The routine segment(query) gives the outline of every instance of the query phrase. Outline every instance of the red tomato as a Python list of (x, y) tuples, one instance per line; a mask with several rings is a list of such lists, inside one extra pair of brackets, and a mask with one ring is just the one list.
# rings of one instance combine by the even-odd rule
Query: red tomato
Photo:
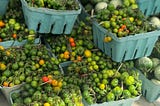
[(42, 79), (43, 82), (45, 82), (49, 81), (49, 78), (45, 76), (43, 76)]
[(76, 46), (75, 42), (71, 42), (73, 43), (70, 43), (71, 47), (75, 47)]

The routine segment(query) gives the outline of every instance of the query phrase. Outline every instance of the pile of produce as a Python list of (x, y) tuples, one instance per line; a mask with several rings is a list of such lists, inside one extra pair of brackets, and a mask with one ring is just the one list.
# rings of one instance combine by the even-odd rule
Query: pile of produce
[[(17, 106), (21, 105), (30, 106), (30, 105), (37, 106), (72, 106), (76, 105), (77, 106), (83, 106), (81, 93), (79, 87), (71, 84), (64, 85), (62, 80), (61, 76), (57, 77), (57, 76), (49, 75), (46, 77), (41, 79), (37, 79), (38, 84), (37, 82), (35, 85), (35, 82), (25, 84), (23, 87), (21, 87), (19, 91), (15, 92), (14, 91), (11, 95), (13, 102), (13, 106)], [(46, 82), (47, 80), (45, 79), (49, 79), (48, 82)], [(44, 82), (46, 83), (43, 83)]]
[(7, 20), (2, 21), (4, 20), (0, 20), (0, 42), (2, 42), (12, 40), (16, 40), (20, 42), (23, 40), (27, 39), (29, 35), (31, 35), (35, 36), (35, 31), (33, 30), (29, 30), (26, 26), (25, 24), (22, 24), (16, 21), (15, 19), (11, 18)]
[(50, 49), (51, 49), (52, 53), (56, 55), (57, 59), (61, 62), (78, 60), (79, 61), (83, 59), (84, 57), (85, 59), (84, 54), (86, 54), (88, 55), (92, 49), (93, 50), (95, 48), (93, 42), (92, 43), (93, 39), (91, 30), (91, 26), (86, 25), (85, 23), (81, 21), (79, 25), (75, 26), (70, 35), (60, 35), (54, 36), (56, 35), (50, 35), (46, 38), (46, 42)]
[(89, 57), (79, 62), (72, 62), (68, 67), (64, 67), (64, 69), (66, 73), (64, 80), (65, 82), (79, 85), (81, 88), (82, 94), (84, 98), (88, 104), (100, 103), (112, 101), (116, 101), (118, 100), (131, 98), (139, 96), (141, 93), (141, 82), (139, 79), (139, 75), (138, 71), (133, 69), (134, 65), (133, 61), (128, 61), (121, 64), (119, 63), (114, 62), (104, 54), (99, 51), (94, 52), (96, 53), (92, 52), (91, 57)]
[(43, 7), (46, 8), (58, 10), (78, 10), (79, 9), (79, 5), (77, 1), (76, 3), (76, 0), (23, 0), (27, 2), (29, 6), (37, 8)]
[(128, 7), (129, 6), (133, 8), (137, 8), (139, 6), (136, 4), (136, 0), (91, 0), (93, 1), (87, 0), (80, 0), (80, 1), (84, 7), (86, 12), (90, 14), (91, 14), (91, 11), (98, 11), (98, 10), (106, 8), (108, 5), (109, 4), (113, 4), (115, 8), (119, 7), (120, 6)]
[(102, 3), (101, 1), (96, 4), (94, 10), (95, 8), (95, 13), (91, 15), (93, 15), (93, 16), (99, 24), (109, 31), (113, 33), (118, 37), (123, 37), (131, 35), (133, 35), (141, 33), (149, 32), (155, 30), (156, 26), (152, 25), (149, 21), (144, 15), (138, 8), (137, 4), (136, 4), (135, 0), (112, 0), (109, 2), (104, 1)]
[[(12, 106), (80, 106), (84, 106), (82, 98), (89, 104), (101, 103), (138, 97), (141, 93), (141, 82), (139, 79), (139, 73), (134, 67), (135, 65), (133, 61), (128, 61), (121, 63), (113, 62), (110, 57), (106, 56), (103, 52), (96, 48), (93, 42), (92, 28), (89, 21), (90, 17), (86, 18), (85, 22), (78, 20), (70, 34), (66, 35), (41, 34), (42, 38), (42, 44), (33, 44), (36, 37), (34, 30), (29, 30), (24, 23), (24, 19), (21, 8), (18, 8), (20, 1), (14, 0), (16, 4), (12, 1), (10, 5), (14, 8), (8, 10), (6, 14), (0, 21), (0, 42), (12, 40), (16, 40), (21, 41), (25, 39), (30, 41), (23, 45), (24, 46), (5, 48), (0, 45), (0, 82), (0, 86), (6, 88), (11, 88), (16, 85), (25, 84), (17, 90), (11, 93), (11, 98), (13, 103)], [(151, 31), (153, 27), (149, 25), (144, 16), (137, 8), (137, 5), (134, 0), (79, 0), (84, 4), (92, 4), (92, 9), (95, 9), (94, 15), (97, 21), (101, 25), (108, 30), (114, 33), (119, 37), (123, 37), (132, 34)], [(80, 8), (77, 0), (25, 0), (30, 7), (41, 8), (47, 8), (57, 10), (77, 10)], [(148, 69), (152, 69), (154, 63), (155, 69), (154, 74), (156, 79), (159, 79), (156, 63), (152, 62)], [(70, 64), (65, 67), (61, 67), (61, 63), (65, 62), (70, 62)], [(86, 12), (92, 12), (90, 10)], [(141, 61), (136, 63), (142, 63)]]
[(53, 56), (52, 58), (50, 57), (46, 48), (44, 45), (40, 45), (28, 44), (30, 43), (26, 44), (25, 43), (24, 47), (20, 47), (4, 49), (3, 46), (0, 46), (0, 59), (1, 57), (0, 64), (1, 76), (0, 78), (1, 86), (10, 87), (21, 84), (23, 82), (29, 82), (33, 81), (38, 78), (40, 74), (47, 73), (60, 73), (59, 70), (59, 62)]
[(0, 18), (0, 42), (3, 42), (11, 40), (15, 40), (21, 42), (23, 40), (28, 39), (28, 36), (31, 35), (35, 37), (36, 37), (35, 32), (35, 31), (30, 29), (30, 31), (24, 23), (24, 20), (21, 8), (20, 6), (15, 8), (14, 7), (19, 4), (15, 3), (15, 6), (11, 8), (11, 7), (8, 9), (5, 15), (1, 20)]

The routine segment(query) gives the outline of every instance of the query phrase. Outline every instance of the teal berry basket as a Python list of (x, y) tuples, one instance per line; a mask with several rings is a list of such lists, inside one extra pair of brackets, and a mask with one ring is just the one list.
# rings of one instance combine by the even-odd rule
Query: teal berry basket
[(142, 72), (139, 71), (140, 74), (139, 79), (142, 80), (142, 94), (148, 102), (153, 102), (157, 100), (160, 96), (160, 85), (157, 85), (150, 80), (145, 77), (142, 73)]
[(159, 3), (160, 5), (160, 0), (136, 0), (140, 10), (147, 16), (154, 15), (160, 13), (160, 7)]
[[(104, 28), (97, 23), (98, 22), (93, 22), (93, 34), (94, 44), (100, 49), (107, 55), (112, 58), (113, 61), (120, 62), (134, 59), (150, 55), (156, 42), (157, 41), (160, 34), (160, 31), (158, 30), (153, 31), (151, 32), (143, 33), (132, 35), (125, 37), (121, 38), (115, 37), (117, 36), (110, 32), (109, 32)], [(107, 36), (109, 36), (113, 39), (109, 42), (104, 42), (104, 38)]]
[(12, 87), (0, 87), (0, 89), (6, 99), (7, 100), (9, 104), (11, 104), (10, 97), (10, 93), (16, 90), (20, 89), (20, 87), (24, 86), (25, 83), (21, 83), (23, 84), (16, 85)]
[[(16, 40), (10, 40), (8, 41), (0, 42), (0, 46), (4, 46), (2, 47), (6, 48), (18, 46), (22, 46), (28, 42), (27, 40), (23, 40), (20, 42)], [(40, 43), (40, 41), (41, 43), (40, 38), (36, 38), (34, 42), (36, 44)]]
[(44, 33), (61, 34), (70, 34), (71, 32), (78, 15), (81, 13), (81, 6), (79, 3), (79, 9), (77, 10), (68, 10), (64, 11), (60, 10), (56, 10), (44, 8), (39, 8), (29, 7), (26, 1), (25, 0), (21, 0), (23, 13), (24, 14), (25, 22), (27, 25), (29, 29), (33, 29), (38, 32), (40, 33)]
[(139, 100), (140, 96), (137, 96), (137, 97), (126, 99), (115, 101), (106, 102), (99, 104), (92, 104), (90, 105), (83, 99), (84, 106), (132, 106), (132, 105), (135, 101)]
[(0, 16), (3, 16), (5, 13), (6, 12), (9, 1), (10, 0), (0, 0)]

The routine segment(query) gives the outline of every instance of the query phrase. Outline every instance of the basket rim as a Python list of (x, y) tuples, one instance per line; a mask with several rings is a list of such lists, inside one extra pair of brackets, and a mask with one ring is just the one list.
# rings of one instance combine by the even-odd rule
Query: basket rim
[(66, 13), (64, 14), (79, 14), (81, 11), (82, 10), (82, 6), (80, 4), (78, 0), (75, 1), (78, 2), (79, 5), (79, 9), (77, 10), (56, 10), (47, 8), (39, 7), (40, 8), (32, 7), (28, 6), (27, 2), (25, 0), (21, 0), (22, 5), (24, 6), (29, 10), (35, 12), (43, 13), (50, 14), (57, 13), (58, 15)]
[[(98, 24), (98, 22), (94, 21), (93, 22), (93, 26), (97, 27), (101, 32), (105, 34), (105, 33), (108, 33), (107, 36), (113, 37), (111, 38), (118, 42), (131, 41), (132, 40), (145, 39), (151, 37), (149, 38), (153, 37), (158, 36), (156, 37), (160, 36), (158, 33), (159, 33), (160, 33), (160, 30), (158, 29), (155, 30), (150, 32), (141, 33), (127, 36), (126, 37), (118, 38), (114, 33), (110, 32), (106, 29)], [(153, 33), (157, 33), (156, 35)], [(105, 36), (107, 35), (103, 35)], [(94, 29), (93, 30), (94, 32)]]

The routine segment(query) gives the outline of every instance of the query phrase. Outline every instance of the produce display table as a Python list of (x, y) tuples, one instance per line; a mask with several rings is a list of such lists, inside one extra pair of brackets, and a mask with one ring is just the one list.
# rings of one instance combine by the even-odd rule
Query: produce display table
[[(156, 62), (160, 64), (159, 55), (160, 47), (158, 41), (159, 41), (160, 31), (158, 24), (160, 25), (160, 5), (160, 0), (17, 0), (0, 0), (0, 84), (0, 106), (52, 106), (56, 104), (56, 106), (126, 106), (160, 106), (160, 94), (159, 85), (156, 85), (146, 78), (151, 77), (144, 72), (150, 72), (158, 84), (159, 73), (155, 75)], [(152, 55), (158, 57), (155, 64), (153, 60), (142, 60), (139, 62), (141, 58), (148, 58)], [(155, 20), (152, 20), (153, 16)]]

